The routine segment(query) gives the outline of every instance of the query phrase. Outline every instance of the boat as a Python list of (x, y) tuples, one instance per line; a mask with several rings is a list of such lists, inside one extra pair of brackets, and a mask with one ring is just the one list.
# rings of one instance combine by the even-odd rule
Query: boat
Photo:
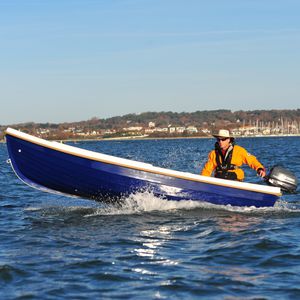
[(43, 191), (90, 199), (98, 201), (117, 203), (132, 194), (146, 191), (161, 199), (181, 201), (186, 200), (201, 201), (219, 205), (266, 207), (273, 206), (282, 194), (281, 189), (277, 187), (259, 184), (227, 180), (158, 167), (150, 164), (104, 154), (53, 141), (49, 141), (8, 127), (5, 132), (5, 137), (10, 163), (15, 173), (23, 182), (32, 187)]

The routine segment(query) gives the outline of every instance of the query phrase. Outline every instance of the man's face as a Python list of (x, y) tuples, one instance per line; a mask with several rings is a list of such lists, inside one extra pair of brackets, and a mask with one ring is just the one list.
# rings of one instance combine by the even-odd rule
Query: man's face
[(225, 150), (229, 147), (230, 143), (230, 138), (224, 138), (221, 137), (217, 138), (217, 139), (221, 149), (224, 150)]

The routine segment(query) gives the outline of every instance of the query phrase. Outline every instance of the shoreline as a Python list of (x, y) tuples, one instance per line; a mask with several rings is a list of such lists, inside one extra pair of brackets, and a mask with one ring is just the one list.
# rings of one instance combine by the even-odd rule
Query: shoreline
[[(208, 139), (215, 138), (212, 136), (194, 136), (186, 137), (188, 136), (176, 137), (151, 137), (135, 136), (131, 136), (129, 137), (125, 137), (103, 138), (95, 138), (81, 139), (83, 138), (75, 139), (64, 139), (50, 140), (48, 141), (67, 142), (82, 142), (87, 141), (85, 142), (98, 141), (131, 141), (152, 140), (167, 140), (188, 139)], [(300, 135), (300, 134), (284, 134), (282, 135), (261, 135), (237, 136), (233, 137), (236, 139), (243, 138), (269, 138), (290, 137), (299, 137)], [(1, 140), (0, 143), (5, 143), (5, 140)]]

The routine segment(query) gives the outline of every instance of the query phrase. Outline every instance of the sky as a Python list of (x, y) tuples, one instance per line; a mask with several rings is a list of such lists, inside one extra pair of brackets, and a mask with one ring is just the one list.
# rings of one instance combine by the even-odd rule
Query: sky
[(300, 1), (296, 0), (116, 0), (0, 0), (0, 125), (7, 125), (25, 122), (56, 123), (87, 120), (94, 117), (105, 118), (132, 113), (151, 111), (193, 112), (199, 110), (231, 109), (232, 111), (266, 109), (300, 109)]

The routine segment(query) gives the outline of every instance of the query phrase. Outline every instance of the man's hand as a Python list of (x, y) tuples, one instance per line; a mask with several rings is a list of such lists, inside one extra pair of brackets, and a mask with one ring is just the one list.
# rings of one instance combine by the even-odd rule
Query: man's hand
[(260, 167), (257, 171), (257, 173), (260, 177), (264, 178), (266, 176), (266, 172), (265, 169), (261, 168)]

